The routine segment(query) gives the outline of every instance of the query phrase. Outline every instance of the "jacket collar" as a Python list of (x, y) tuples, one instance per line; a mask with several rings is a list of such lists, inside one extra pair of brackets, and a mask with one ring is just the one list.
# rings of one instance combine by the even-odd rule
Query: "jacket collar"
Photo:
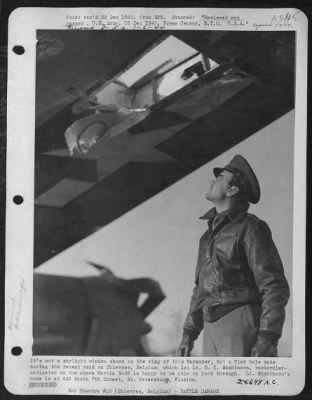
[(249, 209), (249, 203), (247, 202), (243, 202), (237, 206), (218, 214), (215, 207), (211, 209), (206, 213), (202, 216), (199, 218), (205, 220), (212, 221), (215, 217), (217, 215), (221, 216), (225, 218), (227, 217), (233, 222), (238, 222), (242, 220), (246, 214), (248, 209)]

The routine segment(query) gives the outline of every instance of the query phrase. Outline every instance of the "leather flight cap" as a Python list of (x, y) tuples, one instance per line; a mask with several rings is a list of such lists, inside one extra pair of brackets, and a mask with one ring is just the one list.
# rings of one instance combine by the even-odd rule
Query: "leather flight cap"
[(240, 174), (244, 176), (247, 181), (247, 185), (246, 190), (247, 200), (254, 204), (258, 202), (260, 198), (260, 186), (257, 178), (254, 172), (251, 167), (247, 161), (244, 157), (240, 155), (236, 155), (224, 168), (213, 168), (213, 172), (216, 177), (223, 171), (226, 170), (235, 174)]

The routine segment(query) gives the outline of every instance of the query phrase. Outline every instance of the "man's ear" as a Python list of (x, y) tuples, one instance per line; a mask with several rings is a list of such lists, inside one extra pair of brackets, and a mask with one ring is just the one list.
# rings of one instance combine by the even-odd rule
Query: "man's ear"
[(232, 186), (228, 189), (227, 193), (227, 197), (232, 197), (238, 194), (239, 192), (239, 188), (236, 186)]

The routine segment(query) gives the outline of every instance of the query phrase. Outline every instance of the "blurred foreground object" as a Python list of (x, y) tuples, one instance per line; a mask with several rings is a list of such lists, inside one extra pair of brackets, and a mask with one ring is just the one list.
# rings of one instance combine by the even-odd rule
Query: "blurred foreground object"
[[(153, 328), (143, 320), (161, 303), (165, 296), (157, 282), (149, 278), (133, 279), (127, 280), (116, 277), (108, 268), (90, 263), (101, 272), (100, 276), (77, 278), (34, 273), (34, 293), (33, 334), (34, 338), (33, 349), (33, 355), (112, 356), (144, 356), (144, 350), (140, 342), (141, 336), (147, 334)], [(138, 298), (141, 293), (147, 294), (147, 298), (141, 306), (137, 306)]]

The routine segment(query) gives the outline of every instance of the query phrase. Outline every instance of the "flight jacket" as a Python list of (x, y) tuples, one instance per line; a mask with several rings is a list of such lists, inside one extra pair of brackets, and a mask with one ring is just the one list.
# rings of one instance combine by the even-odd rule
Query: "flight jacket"
[(193, 340), (197, 338), (203, 327), (203, 321), (213, 321), (217, 311), (218, 318), (237, 307), (248, 304), (261, 304), (260, 324), (258, 334), (265, 338), (276, 342), (281, 335), (285, 317), (285, 308), (290, 295), (289, 286), (284, 274), (282, 262), (277, 249), (272, 239), (271, 231), (266, 223), (255, 216), (248, 213), (249, 203), (244, 203), (238, 206), (218, 215), (215, 208), (208, 211), (201, 219), (208, 219), (208, 229), (200, 239), (198, 257), (195, 275), (195, 284), (189, 310), (184, 326), (184, 333)]

